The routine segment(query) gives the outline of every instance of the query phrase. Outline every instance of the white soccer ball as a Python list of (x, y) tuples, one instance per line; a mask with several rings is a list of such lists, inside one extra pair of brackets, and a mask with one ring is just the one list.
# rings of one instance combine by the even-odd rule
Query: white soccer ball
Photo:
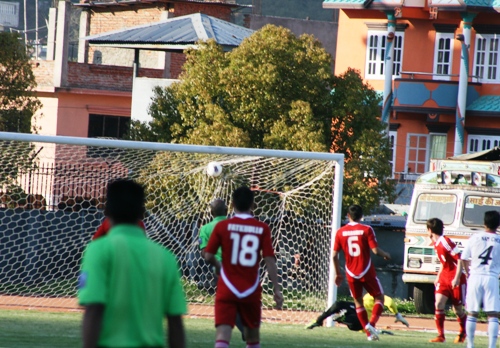
[(213, 161), (213, 162), (208, 163), (207, 168), (207, 173), (209, 176), (216, 177), (220, 176), (222, 173), (223, 169), (221, 164), (217, 162)]

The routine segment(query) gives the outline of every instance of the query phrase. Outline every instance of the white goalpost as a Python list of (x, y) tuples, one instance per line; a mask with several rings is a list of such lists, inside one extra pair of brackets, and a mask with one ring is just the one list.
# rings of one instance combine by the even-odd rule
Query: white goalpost
[[(212, 316), (215, 286), (213, 274), (199, 253), (198, 240), (199, 227), (211, 221), (208, 203), (216, 198), (223, 198), (229, 205), (232, 191), (242, 185), (248, 185), (255, 193), (256, 204), (255, 217), (270, 224), (285, 301), (282, 311), (273, 310), (272, 290), (264, 267), (261, 272), (263, 291), (263, 319), (307, 322), (335, 301), (337, 297), (331, 255), (335, 231), (340, 227), (344, 158), (343, 154), (155, 143), (0, 132), (0, 307), (40, 307), (78, 309), (75, 298), (78, 273), (82, 253), (102, 220), (107, 183), (111, 180), (124, 177), (136, 180), (146, 188), (147, 195), (145, 223), (148, 237), (167, 247), (177, 256), (191, 316)], [(207, 175), (207, 164), (214, 161), (222, 165), (222, 175)]]

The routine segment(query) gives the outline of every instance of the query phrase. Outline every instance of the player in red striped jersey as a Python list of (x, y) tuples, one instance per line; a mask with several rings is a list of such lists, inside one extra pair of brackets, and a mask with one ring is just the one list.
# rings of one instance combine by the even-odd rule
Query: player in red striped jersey
[[(382, 257), (387, 260), (390, 259), (390, 254), (379, 248), (374, 231), (370, 226), (364, 225), (359, 222), (363, 215), (362, 208), (358, 205), (353, 205), (349, 207), (347, 215), (350, 222), (342, 227), (336, 232), (333, 252), (333, 260), (336, 273), (336, 277), (335, 282), (338, 287), (342, 283), (343, 279), (340, 269), (339, 252), (343, 250), (345, 258), (345, 267), (348, 285), (355, 304), (358, 318), (370, 341), (379, 339), (377, 331), (375, 327), (384, 307), (384, 295), (382, 285), (377, 277), (375, 269), (371, 261), (370, 250), (376, 255)], [(375, 298), (375, 302), (370, 320), (369, 322), (367, 313), (363, 303), (363, 288)]]
[(453, 308), (460, 326), (460, 331), (457, 337), (455, 338), (454, 343), (460, 343), (465, 342), (466, 336), (466, 332), (465, 328), (467, 316), (463, 308), (466, 290), (466, 275), (461, 273), (459, 285), (454, 287), (452, 282), (456, 275), (458, 262), (460, 258), (460, 252), (454, 242), (447, 237), (443, 235), (444, 231), (443, 221), (437, 218), (430, 218), (426, 224), (429, 237), (432, 241), (438, 258), (441, 263), (441, 267), (438, 273), (435, 283), (435, 321), (438, 333), (437, 337), (429, 341), (432, 342), (445, 342), (444, 326), (445, 316), (445, 306), (448, 300), (451, 299)]
[[(205, 259), (215, 266), (220, 275), (217, 286), (215, 304), (216, 343), (215, 348), (228, 348), (232, 330), (235, 324), (236, 314), (239, 313), (244, 326), (245, 336), (247, 340), (247, 348), (260, 348), (259, 330), (261, 318), (261, 296), (262, 290), (259, 277), (259, 265), (262, 256), (266, 264), (269, 277), (273, 284), (274, 298), (278, 308), (282, 306), (283, 298), (278, 280), (276, 263), (272, 244), (270, 227), (266, 224), (254, 218), (251, 214), (254, 203), (254, 193), (247, 187), (240, 187), (232, 193), (232, 202), (235, 214), (232, 218), (221, 221), (215, 226), (205, 250)], [(220, 262), (214, 257), (220, 246), (222, 250), (222, 261)]]

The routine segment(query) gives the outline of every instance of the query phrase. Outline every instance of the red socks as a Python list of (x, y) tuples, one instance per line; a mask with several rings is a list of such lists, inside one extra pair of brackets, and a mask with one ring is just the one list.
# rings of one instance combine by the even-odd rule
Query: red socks
[(436, 309), (435, 312), (435, 322), (438, 333), (438, 336), (444, 337), (444, 328), (445, 314), (444, 310), (440, 310)]

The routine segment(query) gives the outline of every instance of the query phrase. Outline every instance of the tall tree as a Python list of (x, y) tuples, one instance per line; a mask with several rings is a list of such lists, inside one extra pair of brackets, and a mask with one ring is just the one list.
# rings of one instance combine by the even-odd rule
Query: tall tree
[(0, 32), (0, 68), (0, 131), (20, 132), (29, 133), (32, 129), (31, 121), (36, 111), (40, 108), (41, 104), (34, 94), (34, 90), (36, 83), (29, 57), (19, 35), (15, 33)]
[(377, 207), (382, 199), (393, 200), (393, 183), (388, 179), (391, 175), (389, 140), (385, 131), (386, 126), (380, 120), (380, 103), (381, 99), (373, 89), (363, 81), (358, 71), (349, 68), (345, 73), (335, 77), (331, 96), (332, 108), (332, 151), (345, 154), (344, 198), (343, 203), (344, 208), (352, 204), (361, 204), (367, 212)]
[(230, 52), (225, 52), (213, 41), (199, 44), (199, 50), (190, 50), (179, 82), (166, 89), (157, 88), (150, 109), (153, 121), (148, 124), (135, 123), (131, 133), (133, 139), (211, 145), (327, 152), (332, 150), (346, 154), (346, 183), (344, 187), (344, 206), (355, 202), (369, 209), (376, 207), (381, 197), (391, 195), (391, 185), (386, 180), (390, 173), (389, 161), (382, 161), (389, 156), (388, 145), (383, 133), (383, 126), (378, 117), (380, 113), (379, 99), (375, 91), (365, 84), (357, 72), (351, 70), (337, 78), (332, 75), (331, 58), (318, 41), (308, 35), (297, 37), (286, 28), (268, 25), (247, 38), (239, 47)]

